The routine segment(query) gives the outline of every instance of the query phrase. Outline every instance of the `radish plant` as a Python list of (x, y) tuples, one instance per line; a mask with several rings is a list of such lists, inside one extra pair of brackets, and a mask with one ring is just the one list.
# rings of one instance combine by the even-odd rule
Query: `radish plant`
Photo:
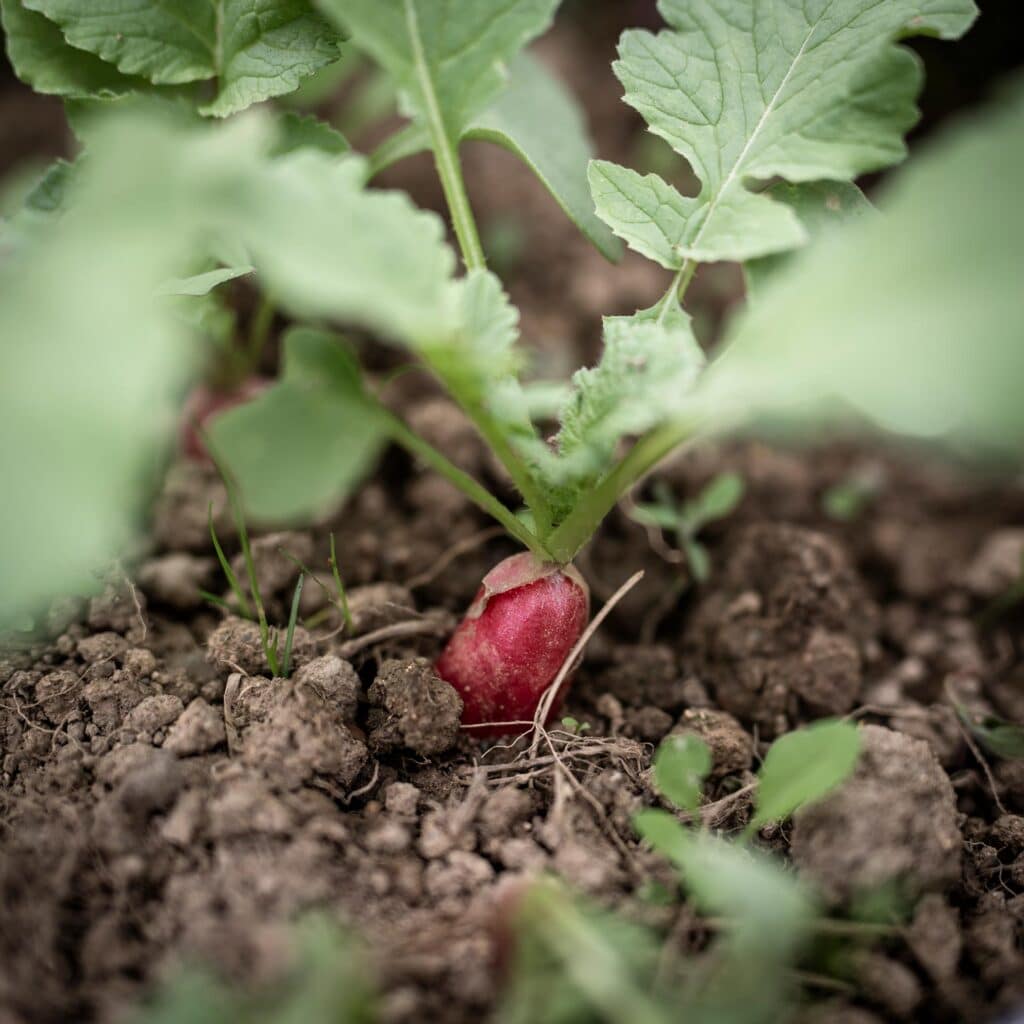
[[(695, 437), (773, 426), (803, 433), (850, 425), (948, 444), (985, 457), (1017, 458), (1024, 429), (1020, 288), (1022, 209), (1015, 199), (1024, 113), (1019, 87), (987, 115), (952, 132), (898, 177), (873, 215), (851, 182), (902, 160), (921, 82), (919, 61), (897, 41), (913, 33), (956, 39), (978, 13), (970, 0), (830, 0), (661, 0), (664, 30), (625, 32), (614, 68), (628, 101), (696, 172), (701, 191), (685, 197), (660, 178), (587, 157), (588, 146), (579, 116), (558, 85), (521, 48), (550, 24), (557, 0), (508, 0), (497, 13), (489, 0), (318, 0), (260, 0), (267, 18), (245, 21), (235, 0), (218, 0), (212, 54), (202, 55), (142, 2), (102, 16), (81, 0), (2, 0), (10, 57), (25, 80), (89, 106), (86, 154), (75, 166), (59, 216), (28, 210), (11, 225), (4, 293), (47, 278), (71, 241), (121, 225), (125, 242), (150, 239), (162, 252), (131, 269), (136, 294), (163, 290), (165, 302), (120, 304), (115, 318), (80, 295), (72, 322), (4, 302), (5, 333), (43, 337), (49, 353), (78, 328), (99, 348), (181, 324), (182, 308), (197, 322), (217, 276), (251, 269), (279, 308), (299, 322), (358, 326), (405, 351), (430, 372), (475, 425), (523, 499), (515, 508), (461, 470), (387, 409), (347, 342), (319, 326), (297, 326), (283, 337), (281, 377), (258, 397), (211, 420), (210, 434), (241, 487), (249, 516), (273, 521), (320, 513), (355, 488), (390, 441), (449, 479), (527, 550), (491, 573), (441, 662), (479, 725), (510, 712), (520, 721), (552, 681), (585, 626), (586, 587), (571, 563), (616, 503), (668, 454)], [(619, 239), (666, 270), (666, 292), (652, 308), (603, 320), (603, 358), (574, 375), (555, 423), (536, 420), (526, 391), (516, 312), (486, 262), (458, 154), (467, 137), (495, 141), (522, 157), (601, 251), (614, 257)], [(376, 60), (399, 89), (407, 125), (367, 156), (319, 144), (320, 131), (289, 134), (280, 117), (258, 111), (212, 127), (200, 120), (286, 90), (322, 63), (340, 42)], [(699, 264), (718, 261), (744, 262), (752, 283), (751, 300), (707, 359), (682, 303)], [(376, 170), (426, 147), (435, 158), (463, 268), (446, 241), (444, 223), (400, 194), (367, 187)], [(34, 560), (33, 600), (70, 576), (61, 546), (18, 541), (47, 523), (29, 512), (7, 531)], [(19, 350), (2, 384), (32, 393), (38, 367)], [(2, 466), (15, 494), (29, 473), (21, 452)], [(549, 589), (570, 595), (555, 614), (535, 615)], [(515, 680), (500, 707), (486, 689), (492, 678)], [(133, 103), (95, 97), (134, 90), (146, 93), (143, 113)], [(164, 391), (151, 367), (137, 361), (142, 387)], [(117, 17), (144, 19), (145, 34), (117, 28)], [(274, 70), (272, 83), (252, 84), (254, 64)], [(135, 469), (151, 448), (130, 445), (125, 456)], [(209, 254), (232, 253), (214, 268), (195, 269)], [(114, 532), (98, 537), (91, 555), (112, 548)], [(16, 401), (3, 407), (16, 428), (24, 410)], [(108, 244), (94, 273), (118, 255)]]

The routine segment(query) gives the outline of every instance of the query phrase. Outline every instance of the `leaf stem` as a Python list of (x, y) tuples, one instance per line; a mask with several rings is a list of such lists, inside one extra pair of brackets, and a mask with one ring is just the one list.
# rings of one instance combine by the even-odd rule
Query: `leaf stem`
[(452, 219), (453, 226), (467, 270), (484, 269), (486, 264), (475, 221), (466, 191), (456, 147), (449, 136), (434, 87), (422, 42), (414, 0), (404, 0), (405, 19), (411, 45), (416, 75), (424, 100), (427, 125), (436, 166)]
[(633, 447), (597, 484), (545, 541), (553, 558), (562, 563), (568, 563), (590, 538), (623, 494), (677, 446), (692, 436), (697, 424), (691, 419), (681, 419), (668, 422), (645, 435)]
[(513, 536), (541, 558), (550, 560), (551, 556), (544, 543), (506, 506), (492, 495), (484, 486), (452, 463), (436, 449), (413, 432), (399, 419), (382, 407), (379, 411), (385, 422), (394, 441), (446, 478), (481, 509), (493, 517)]
[(659, 303), (659, 310), (656, 322), (660, 325), (664, 323), (664, 320), (674, 301), (681, 304), (683, 298), (697, 270), (698, 263), (691, 259), (686, 259), (673, 278), (672, 282)]

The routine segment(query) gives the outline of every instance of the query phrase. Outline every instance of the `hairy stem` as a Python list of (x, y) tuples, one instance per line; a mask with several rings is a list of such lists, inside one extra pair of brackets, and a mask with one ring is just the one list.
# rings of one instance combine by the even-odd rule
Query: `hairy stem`
[(547, 548), (558, 562), (568, 563), (590, 538), (623, 494), (675, 448), (694, 434), (696, 425), (692, 420), (675, 420), (655, 429), (639, 440), (622, 460), (609, 471), (546, 540)]

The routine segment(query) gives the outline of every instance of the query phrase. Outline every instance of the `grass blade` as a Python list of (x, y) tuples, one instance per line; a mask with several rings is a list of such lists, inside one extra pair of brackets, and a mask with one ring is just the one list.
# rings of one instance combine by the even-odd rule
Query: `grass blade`
[[(251, 607), (244, 594), (237, 578), (223, 550), (216, 533), (213, 517), (213, 503), (210, 501), (208, 508), (208, 517), (209, 529), (213, 545), (219, 562), (230, 587), (237, 601), (241, 614), (248, 619), (253, 619)], [(207, 594), (202, 595), (208, 598)]]
[(295, 629), (298, 616), (300, 600), (305, 576), (300, 573), (293, 596), (286, 635), (281, 674), (283, 678), (288, 678), (290, 674)]

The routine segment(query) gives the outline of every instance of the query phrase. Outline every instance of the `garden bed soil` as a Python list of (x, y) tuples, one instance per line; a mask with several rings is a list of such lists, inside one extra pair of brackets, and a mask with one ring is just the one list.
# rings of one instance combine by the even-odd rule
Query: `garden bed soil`
[[(223, 504), (223, 492), (210, 471), (185, 463), (173, 467), (157, 512), (155, 549), (133, 577), (112, 578), (100, 598), (53, 609), (67, 621), (52, 644), (7, 656), (0, 673), (2, 839), (0, 843), (0, 1002), (9, 1021), (113, 1020), (184, 961), (199, 961), (248, 986), (273, 978), (289, 962), (290, 923), (310, 909), (326, 910), (365, 938), (387, 1021), (480, 1021), (497, 996), (493, 919), (512, 880), (551, 870), (599, 903), (663, 929), (681, 952), (701, 938), (686, 906), (652, 906), (637, 897), (645, 882), (669, 880), (662, 862), (639, 846), (629, 820), (636, 809), (656, 802), (648, 772), (654, 745), (670, 731), (695, 731), (712, 747), (712, 802), (744, 788), (771, 738), (821, 716), (851, 714), (868, 725), (858, 774), (836, 796), (761, 837), (818, 886), (835, 915), (844, 915), (860, 894), (895, 882), (918, 903), (903, 930), (861, 946), (856, 976), (841, 978), (842, 1004), (862, 1008), (861, 1020), (986, 1020), (1024, 1000), (1024, 965), (1018, 943), (1024, 912), (1024, 773), (1019, 762), (979, 759), (956, 721), (948, 690), (973, 708), (1024, 721), (1019, 614), (980, 627), (978, 614), (1016, 578), (1024, 536), (1024, 492), (995, 490), (945, 471), (837, 447), (800, 455), (748, 444), (686, 452), (664, 472), (678, 490), (692, 492), (716, 472), (733, 468), (749, 482), (738, 512), (708, 533), (715, 571), (702, 589), (652, 549), (645, 530), (616, 515), (581, 561), (600, 603), (638, 566), (647, 574), (590, 643), (565, 710), (589, 729), (554, 739), (574, 784), (520, 744), (489, 746), (458, 732), (459, 698), (431, 671), (444, 637), (488, 567), (512, 549), (459, 494), (398, 456), (332, 522), (257, 542), (257, 560), (272, 619), (282, 620), (297, 571), (278, 547), (325, 568), (333, 529), (351, 593), (357, 637), (339, 635), (334, 616), (296, 638), (294, 678), (270, 683), (253, 626), (202, 605), (196, 587), (222, 587), (200, 525), (208, 500)], [(879, 481), (877, 494), (851, 523), (823, 516), (822, 494), (853, 475)], [(750, 808), (743, 797), (720, 804), (716, 826), (742, 827)], [(302, 613), (313, 616), (326, 602), (322, 589), (307, 583)], [(368, 643), (363, 639), (390, 626), (392, 637)]]

